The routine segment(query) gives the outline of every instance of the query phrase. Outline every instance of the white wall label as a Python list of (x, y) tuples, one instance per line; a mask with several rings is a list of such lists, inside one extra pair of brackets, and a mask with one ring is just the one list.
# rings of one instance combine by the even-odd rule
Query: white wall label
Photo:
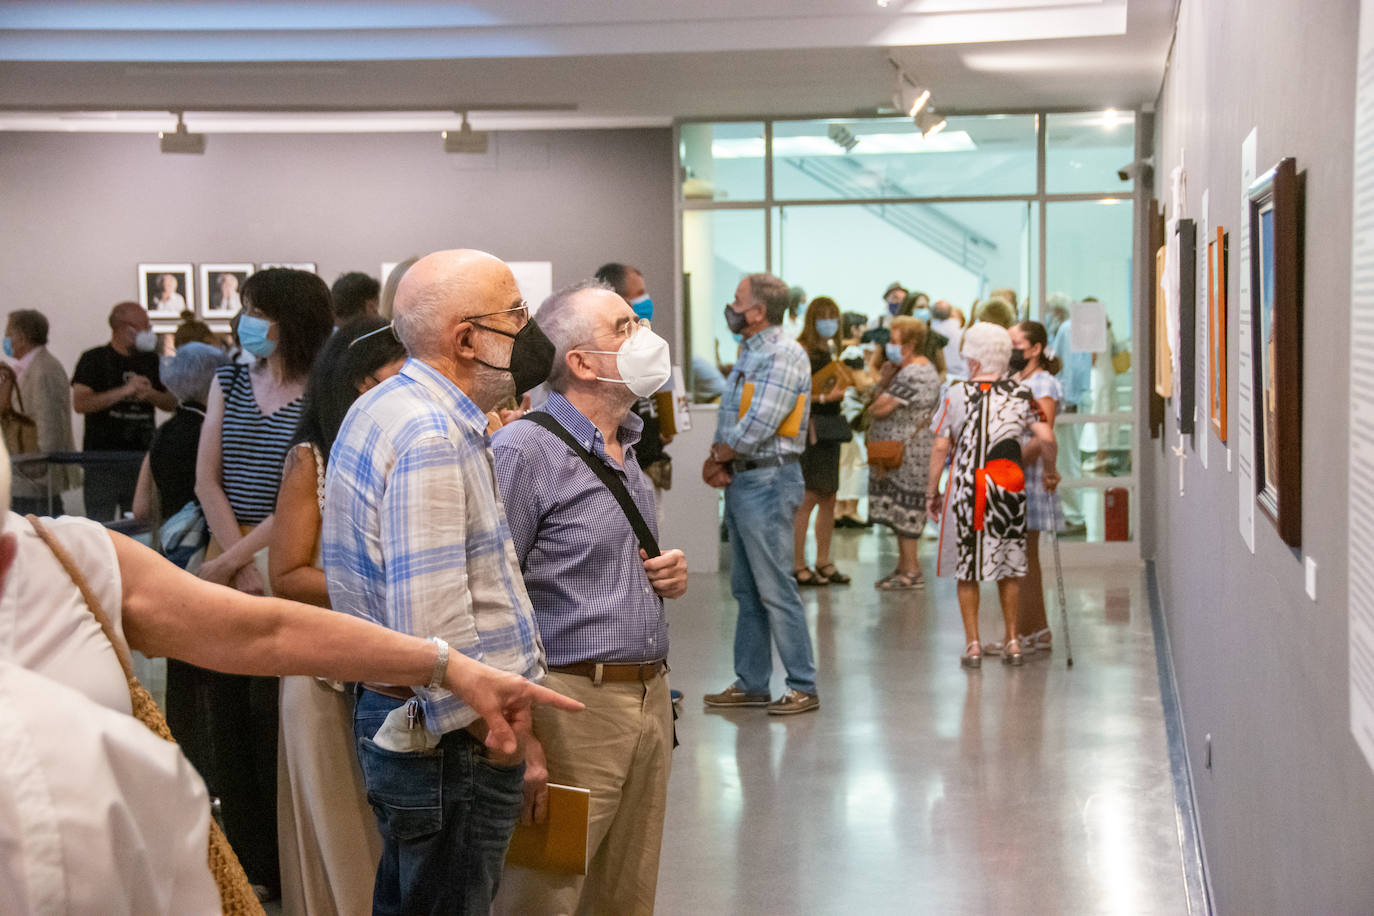
[[(1362, 0), (1359, 29), (1353, 168), (1353, 193), (1349, 455), (1349, 481), (1367, 481), (1374, 472), (1374, 408), (1364, 396), (1370, 372), (1374, 372), (1374, 353), (1365, 342), (1374, 331), (1374, 0)], [(1349, 683), (1351, 731), (1370, 765), (1374, 769), (1374, 565), (1369, 562), (1374, 542), (1374, 492), (1367, 485), (1348, 486), (1348, 544)]]
[(1257, 128), (1250, 132), (1242, 143), (1241, 160), (1241, 214), (1238, 244), (1232, 250), (1237, 265), (1238, 287), (1237, 305), (1238, 321), (1238, 353), (1236, 371), (1238, 398), (1237, 434), (1239, 453), (1238, 495), (1239, 501), (1239, 529), (1243, 540), (1253, 555), (1254, 551), (1254, 519), (1256, 494), (1254, 474), (1253, 390), (1250, 289), (1250, 228), (1248, 189), (1256, 178)]

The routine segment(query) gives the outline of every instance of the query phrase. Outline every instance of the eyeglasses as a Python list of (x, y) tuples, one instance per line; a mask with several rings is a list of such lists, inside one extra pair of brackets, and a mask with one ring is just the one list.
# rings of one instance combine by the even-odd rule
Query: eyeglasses
[(517, 306), (488, 313), (468, 316), (465, 320), (471, 321), (500, 314), (505, 314), (519, 312), (525, 312), (524, 320), (520, 322), (522, 325), (528, 318), (528, 304), (526, 300), (521, 300)]

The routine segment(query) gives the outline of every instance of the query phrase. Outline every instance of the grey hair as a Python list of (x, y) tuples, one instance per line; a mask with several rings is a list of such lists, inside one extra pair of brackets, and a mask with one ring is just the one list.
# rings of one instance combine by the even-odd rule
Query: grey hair
[(754, 302), (764, 305), (768, 323), (772, 325), (781, 325), (785, 319), (792, 302), (792, 291), (783, 280), (769, 273), (756, 273), (748, 276), (751, 297)]
[(194, 401), (204, 404), (208, 397), (209, 388), (217, 368), (229, 364), (229, 359), (222, 349), (201, 342), (189, 342), (178, 348), (175, 354), (160, 368), (160, 377), (166, 388), (177, 397), (179, 402)]
[(962, 342), (962, 354), (966, 360), (976, 361), (979, 365), (981, 373), (992, 374), (1000, 377), (1006, 373), (1012, 348), (1009, 332), (999, 325), (980, 320), (964, 331)]
[(616, 292), (610, 284), (591, 279), (562, 288), (543, 301), (537, 315), (537, 322), (540, 329), (555, 346), (555, 354), (551, 370), (546, 384), (551, 391), (566, 393), (573, 375), (567, 365), (566, 356), (568, 352), (586, 344), (595, 335), (597, 323), (595, 311), (578, 307), (577, 301), (582, 293), (589, 290)]

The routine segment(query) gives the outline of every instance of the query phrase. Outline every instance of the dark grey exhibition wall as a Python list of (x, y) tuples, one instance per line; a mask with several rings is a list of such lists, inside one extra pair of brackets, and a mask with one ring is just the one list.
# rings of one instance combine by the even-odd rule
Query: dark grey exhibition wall
[(675, 339), (673, 224), (674, 163), (670, 129), (493, 133), (489, 153), (480, 156), (445, 154), (439, 134), (211, 134), (205, 155), (160, 155), (155, 135), (0, 134), (0, 266), (6, 311), (24, 306), (42, 309), (53, 323), (53, 350), (70, 369), (81, 349), (106, 339), (105, 316), (114, 301), (136, 297), (138, 262), (315, 262), (328, 282), (347, 269), (377, 272), (381, 263), (451, 247), (480, 247), (510, 261), (551, 260), (556, 287), (588, 276), (606, 260), (623, 260), (642, 266), (663, 317), (654, 322), (664, 336)]
[[(1190, 450), (1185, 473), (1186, 495), (1178, 496), (1178, 461), (1167, 451), (1179, 438), (1170, 409), (1166, 440), (1143, 440), (1147, 517), (1172, 648), (1205, 847), (1218, 913), (1370, 913), (1374, 902), (1374, 777), (1348, 729), (1347, 502), (1352, 156), (1358, 3), (1353, 0), (1269, 0), (1265, 4), (1183, 0), (1177, 39), (1161, 99), (1156, 137), (1157, 193), (1162, 199), (1181, 156), (1187, 170), (1188, 216), (1199, 216), (1202, 191), (1210, 189), (1209, 219), (1232, 233), (1229, 287), (1230, 445), (1234, 450), (1239, 396), (1236, 382), (1241, 142), (1252, 127), (1258, 127), (1258, 172), (1291, 155), (1307, 174), (1305, 278), (1302, 552), (1291, 552), (1262, 513), (1256, 512), (1253, 556), (1238, 533), (1239, 494), (1236, 473), (1227, 471), (1224, 451), (1211, 432), (1208, 470)], [(1305, 594), (1303, 555), (1317, 562), (1316, 602)], [(1213, 766), (1205, 769), (1205, 743), (1211, 734)]]

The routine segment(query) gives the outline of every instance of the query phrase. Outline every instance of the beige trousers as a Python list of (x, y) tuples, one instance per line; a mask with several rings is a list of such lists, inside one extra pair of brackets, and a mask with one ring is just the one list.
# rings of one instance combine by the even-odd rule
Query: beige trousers
[(589, 678), (550, 672), (545, 685), (585, 704), (586, 710), (572, 715), (536, 706), (533, 729), (547, 756), (550, 782), (589, 788), (590, 798), (587, 876), (564, 875), (507, 867), (492, 910), (499, 914), (648, 914), (653, 913), (672, 748), (672, 714), (668, 681), (664, 675), (647, 682), (615, 682), (594, 686)]

